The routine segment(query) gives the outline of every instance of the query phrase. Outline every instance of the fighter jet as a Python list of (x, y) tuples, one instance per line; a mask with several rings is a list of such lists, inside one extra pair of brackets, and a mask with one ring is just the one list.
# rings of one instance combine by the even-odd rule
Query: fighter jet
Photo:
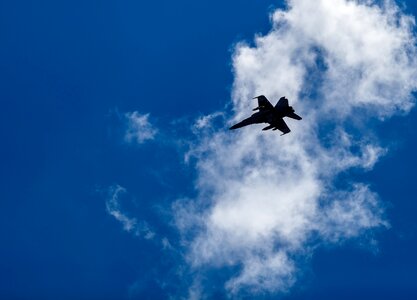
[(262, 123), (269, 123), (269, 125), (261, 130), (270, 130), (268, 129), (276, 130), (280, 130), (283, 136), (291, 131), (288, 127), (283, 118), (286, 117), (292, 118), (297, 120), (301, 120), (302, 118), (296, 114), (294, 110), (288, 103), (288, 99), (282, 96), (274, 107), (263, 94), (252, 99), (258, 99), (258, 106), (253, 111), (259, 110), (251, 116), (236, 124), (229, 128), (231, 130), (243, 127), (248, 125)]

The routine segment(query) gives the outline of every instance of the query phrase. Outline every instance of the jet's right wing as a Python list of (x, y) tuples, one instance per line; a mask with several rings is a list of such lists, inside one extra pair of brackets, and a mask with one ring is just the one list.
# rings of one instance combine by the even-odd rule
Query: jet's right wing
[(284, 134), (282, 135), (289, 133), (291, 131), (283, 119), (279, 119), (277, 120), (270, 125), (272, 125), (276, 128), (272, 129), (275, 130), (277, 129), (279, 130)]

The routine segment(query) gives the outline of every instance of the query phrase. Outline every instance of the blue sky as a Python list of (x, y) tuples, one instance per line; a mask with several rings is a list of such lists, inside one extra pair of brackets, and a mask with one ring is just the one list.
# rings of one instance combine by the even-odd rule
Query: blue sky
[[(181, 199), (210, 207), (214, 197), (202, 203), (207, 187), (199, 188), (198, 181), (207, 178), (199, 166), (213, 155), (213, 150), (196, 154), (187, 164), (183, 158), (187, 152), (204, 144), (200, 137), (215, 138), (212, 132), (225, 132), (227, 121), (242, 112), (240, 103), (231, 104), (231, 93), (238, 93), (237, 62), (232, 60), (237, 42), (244, 41), (254, 48), (254, 34), (266, 35), (271, 29), (270, 13), (285, 6), (282, 2), (264, 1), (164, 1), (156, 3), (145, 1), (17, 1), (0, 3), (0, 77), (0, 97), (2, 105), (0, 112), (1, 163), (0, 238), (0, 299), (160, 299), (190, 297), (195, 289), (200, 298), (221, 299), (231, 295), (225, 284), (239, 272), (242, 264), (220, 265), (211, 262), (193, 268), (189, 263), (190, 249), (200, 233), (180, 230), (174, 210)], [(334, 177), (335, 185), (348, 181), (364, 183), (376, 194), (389, 226), (376, 226), (353, 237), (334, 243), (311, 244), (316, 249), (299, 260), (300, 252), (292, 253), (297, 267), (296, 280), (285, 292), (250, 288), (231, 296), (248, 299), (370, 299), (417, 299), (417, 257), (416, 187), (414, 173), (416, 165), (417, 117), (414, 109), (407, 113), (394, 113), (380, 123), (374, 115), (365, 122), (366, 134), (378, 140), (378, 145), (390, 150), (371, 168), (352, 167)], [(141, 142), (126, 139), (130, 112), (148, 115), (147, 121), (156, 130), (152, 137)], [(193, 124), (201, 117), (225, 110), (226, 116), (218, 118), (200, 133)], [(130, 229), (114, 215), (116, 210), (135, 224)], [(417, 6), (413, 1), (406, 1), (406, 13), (417, 15)], [(117, 205), (110, 202), (118, 185), (126, 190), (117, 196)], [(310, 114), (299, 100), (295, 106), (306, 115)], [(331, 135), (332, 126), (324, 124), (325, 137)], [(278, 136), (267, 135), (277, 143), (282, 143)], [(290, 124), (296, 138), (298, 124)], [(261, 135), (259, 128), (255, 128), (251, 135)], [(202, 215), (205, 208), (196, 208)]]

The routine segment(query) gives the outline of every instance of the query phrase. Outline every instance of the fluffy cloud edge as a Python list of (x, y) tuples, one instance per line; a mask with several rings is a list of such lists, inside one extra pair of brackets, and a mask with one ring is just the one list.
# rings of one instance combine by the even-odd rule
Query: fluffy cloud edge
[[(195, 127), (201, 136), (186, 155), (194, 157), (198, 177), (194, 185), (199, 195), (194, 199), (178, 201), (173, 205), (177, 229), (181, 232), (189, 264), (195, 271), (204, 268), (240, 267), (224, 284), (225, 288), (231, 296), (238, 296), (244, 289), (255, 294), (285, 292), (293, 287), (297, 279), (299, 261), (292, 257), (304, 252), (305, 260), (313, 254), (316, 246), (341, 243), (390, 226), (384, 215), (384, 205), (375, 193), (366, 184), (350, 181), (342, 188), (336, 188), (333, 181), (342, 173), (354, 167), (369, 171), (387, 150), (380, 146), (371, 129), (361, 136), (360, 132), (369, 117), (385, 120), (394, 114), (406, 114), (415, 103), (412, 94), (417, 88), (417, 65), (413, 17), (403, 14), (394, 2), (327, 0), (316, 1), (290, 0), (287, 9), (278, 9), (272, 14), (273, 28), (268, 34), (256, 37), (254, 48), (243, 43), (237, 44), (233, 59), (235, 80), (232, 95), (234, 121), (244, 118), (250, 109), (248, 98), (268, 92), (267, 96), (273, 99), (285, 94), (306, 118), (300, 123), (294, 124), (295, 130), (289, 135), (279, 139), (272, 133), (259, 134), (259, 128), (246, 128), (232, 135), (222, 131), (204, 130), (218, 113), (199, 119)], [(318, 126), (323, 124), (333, 129), (323, 134)], [(197, 286), (203, 289), (200, 284), (194, 282), (193, 289)], [(353, 126), (359, 134), (348, 129)]]

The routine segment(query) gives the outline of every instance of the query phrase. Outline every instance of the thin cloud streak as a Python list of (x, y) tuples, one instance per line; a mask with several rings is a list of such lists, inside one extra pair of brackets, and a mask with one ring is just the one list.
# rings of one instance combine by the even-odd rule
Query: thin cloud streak
[[(271, 101), (285, 95), (304, 119), (299, 122), (288, 121), (292, 133), (283, 137), (273, 132), (261, 132), (258, 126), (247, 127), (235, 132), (201, 130), (201, 137), (186, 156), (194, 156), (198, 176), (195, 185), (199, 197), (190, 201), (177, 201), (173, 206), (177, 226), (182, 234), (189, 265), (196, 271), (206, 268), (240, 267), (225, 283), (225, 289), (233, 296), (247, 290), (252, 293), (287, 292), (295, 283), (300, 273), (300, 262), (293, 257), (309, 258), (317, 246), (342, 242), (389, 226), (384, 216), (384, 205), (367, 184), (353, 181), (336, 184), (339, 175), (353, 168), (370, 170), (385, 151), (366, 124), (369, 118), (385, 119), (395, 114), (406, 114), (414, 104), (412, 93), (417, 87), (417, 68), (413, 18), (403, 14), (393, 1), (385, 1), (381, 6), (372, 1), (322, 0), (291, 0), (286, 10), (277, 9), (271, 16), (272, 28), (266, 36), (256, 36), (254, 48), (243, 43), (237, 45), (233, 58), (235, 80), (232, 96), (234, 114), (231, 124), (247, 116), (254, 104), (247, 100), (264, 93)], [(199, 120), (195, 128), (207, 127), (209, 123), (218, 113)], [(193, 289), (200, 285), (194, 282)]]
[(135, 235), (136, 236), (140, 236), (148, 240), (154, 238), (155, 234), (150, 228), (147, 222), (143, 221), (138, 221), (136, 218), (128, 216), (128, 214), (122, 211), (120, 200), (121, 196), (127, 194), (127, 192), (125, 188), (119, 185), (115, 185), (108, 188), (108, 196), (105, 203), (106, 205), (106, 211), (118, 221), (122, 224), (124, 230)]

